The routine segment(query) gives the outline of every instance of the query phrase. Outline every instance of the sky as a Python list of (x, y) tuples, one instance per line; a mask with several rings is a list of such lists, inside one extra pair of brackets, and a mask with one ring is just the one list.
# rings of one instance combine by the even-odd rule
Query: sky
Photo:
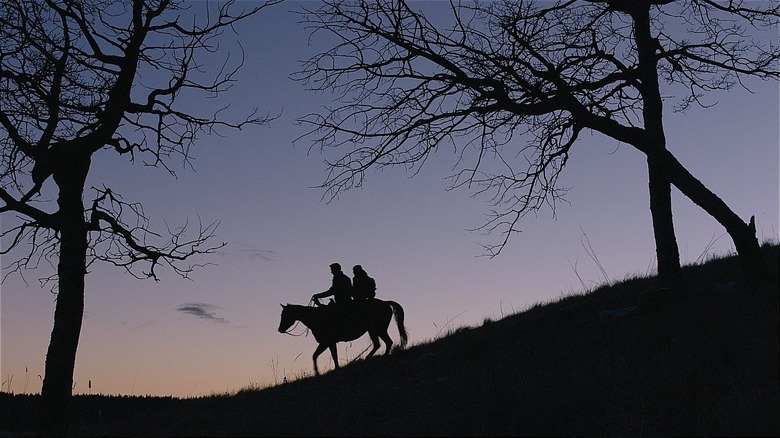
[[(74, 378), (74, 393), (192, 397), (266, 386), (313, 373), (311, 357), (317, 341), (299, 324), (290, 335), (277, 333), (282, 303), (307, 304), (312, 294), (326, 290), (331, 284), (330, 263), (339, 262), (350, 275), (352, 266), (360, 263), (377, 282), (377, 297), (396, 301), (404, 307), (411, 345), (427, 342), (459, 327), (473, 326), (612, 281), (655, 272), (655, 258), (644, 156), (634, 149), (598, 135), (585, 136), (576, 144), (561, 182), (571, 189), (553, 216), (549, 210), (525, 218), (518, 233), (496, 258), (482, 257), (482, 245), (498, 238), (467, 230), (483, 225), (490, 204), (466, 189), (447, 191), (447, 180), (457, 157), (442, 152), (432, 157), (417, 175), (399, 169), (369, 173), (365, 185), (326, 203), (318, 186), (326, 176), (325, 157), (299, 136), (305, 131), (294, 120), (331, 102), (328, 95), (311, 93), (289, 78), (307, 58), (325, 48), (321, 40), (312, 40), (292, 12), (302, 3), (290, 2), (270, 9), (236, 28), (247, 56), (239, 81), (227, 96), (237, 114), (255, 108), (280, 116), (267, 126), (200, 139), (192, 152), (194, 171), (178, 167), (176, 180), (163, 170), (130, 163), (103, 150), (94, 158), (88, 186), (110, 185), (128, 201), (141, 201), (154, 229), (180, 225), (187, 221), (220, 222), (215, 239), (228, 245), (214, 254), (196, 260), (209, 264), (184, 279), (161, 269), (160, 282), (133, 279), (117, 268), (94, 265), (86, 279), (85, 313)], [(691, 110), (684, 114), (665, 113), (668, 146), (680, 162), (745, 220), (755, 214), (759, 241), (778, 241), (779, 86), (775, 82), (751, 83), (753, 94), (739, 90), (710, 96), (714, 108)], [(55, 296), (37, 282), (44, 272), (30, 271), (6, 278), (0, 294), (0, 372), (2, 391), (40, 393), (46, 351), (53, 322)], [(733, 253), (733, 244), (720, 225), (675, 190), (673, 194), (674, 221), (683, 264), (693, 263), (712, 256)], [(338, 347), (343, 361), (355, 360), (371, 343), (366, 336)], [(325, 353), (319, 359), (320, 370), (333, 369)], [(8, 255), (0, 261), (4, 269), (12, 260)], [(393, 323), (390, 335), (399, 339)]]

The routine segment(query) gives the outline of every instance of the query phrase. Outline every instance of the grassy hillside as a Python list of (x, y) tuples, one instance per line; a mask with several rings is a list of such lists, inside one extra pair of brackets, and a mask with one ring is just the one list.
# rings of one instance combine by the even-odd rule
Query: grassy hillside
[[(735, 257), (716, 259), (683, 270), (690, 291), (684, 295), (645, 302), (654, 279), (638, 278), (533, 307), (497, 321), (486, 320), (480, 327), (458, 329), (444, 337), (386, 356), (355, 362), (339, 370), (260, 390), (246, 390), (230, 395), (192, 399), (86, 396), (74, 398), (72, 432), (77, 435), (213, 436), (218, 435), (432, 435), (441, 436), (556, 435), (645, 436), (714, 435), (780, 435), (780, 361), (778, 281), (780, 250), (776, 245), (763, 247), (773, 272), (771, 283), (757, 291), (746, 290)], [(0, 394), (0, 430), (8, 433), (32, 431), (38, 396)]]

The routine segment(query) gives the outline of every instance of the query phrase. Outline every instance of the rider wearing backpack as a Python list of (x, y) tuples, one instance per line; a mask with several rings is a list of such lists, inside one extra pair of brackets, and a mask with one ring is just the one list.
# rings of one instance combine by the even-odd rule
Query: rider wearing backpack
[(376, 296), (376, 285), (375, 280), (368, 275), (361, 265), (355, 265), (353, 268), (353, 273), (352, 286), (353, 298), (356, 300), (365, 300), (373, 298)]

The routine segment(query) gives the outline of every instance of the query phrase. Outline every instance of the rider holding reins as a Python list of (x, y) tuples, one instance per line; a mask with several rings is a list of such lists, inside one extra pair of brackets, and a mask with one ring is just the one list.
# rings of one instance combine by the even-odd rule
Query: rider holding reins
[(339, 263), (332, 263), (330, 266), (331, 272), (333, 276), (332, 286), (327, 290), (313, 295), (311, 299), (317, 305), (321, 305), (318, 299), (330, 296), (334, 296), (334, 301), (338, 304), (344, 304), (352, 301), (352, 283), (349, 277), (343, 273)]

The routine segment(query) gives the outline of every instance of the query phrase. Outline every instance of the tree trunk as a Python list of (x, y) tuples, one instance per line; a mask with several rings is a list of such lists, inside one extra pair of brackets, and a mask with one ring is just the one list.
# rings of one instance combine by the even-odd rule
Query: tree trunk
[(667, 150), (664, 156), (670, 180), (683, 194), (717, 220), (726, 230), (732, 239), (740, 259), (740, 263), (746, 280), (751, 287), (755, 288), (768, 278), (769, 270), (760, 248), (756, 235), (755, 223), (753, 216), (747, 224), (735, 213), (715, 194), (708, 189), (697, 179)]
[(60, 234), (60, 249), (58, 267), (58, 292), (54, 317), (54, 323), (45, 363), (45, 376), (42, 390), (39, 423), (39, 434), (46, 436), (60, 436), (66, 434), (69, 423), (69, 404), (72, 392), (76, 354), (83, 318), (87, 244), (87, 235), (82, 196), (89, 163), (88, 159), (78, 165), (64, 165), (63, 175), (53, 175), (60, 189), (58, 198)]
[(656, 53), (657, 41), (652, 37), (649, 8), (642, 4), (630, 12), (634, 20), (634, 30), (639, 60), (641, 85), (640, 90), (643, 101), (643, 108), (642, 112), (645, 131), (649, 146), (646, 153), (648, 166), (650, 205), (656, 248), (658, 271), (658, 281), (657, 290), (680, 292), (683, 288), (678, 246), (674, 229), (671, 199), (671, 185), (663, 157), (666, 150), (666, 142), (663, 124), (663, 105), (658, 78)]
[(671, 187), (663, 161), (657, 154), (649, 154), (647, 158), (648, 164), (649, 181), (650, 205), (656, 248), (658, 275), (657, 289), (662, 289), (666, 291), (679, 291), (683, 288), (679, 254), (674, 227), (671, 203)]

